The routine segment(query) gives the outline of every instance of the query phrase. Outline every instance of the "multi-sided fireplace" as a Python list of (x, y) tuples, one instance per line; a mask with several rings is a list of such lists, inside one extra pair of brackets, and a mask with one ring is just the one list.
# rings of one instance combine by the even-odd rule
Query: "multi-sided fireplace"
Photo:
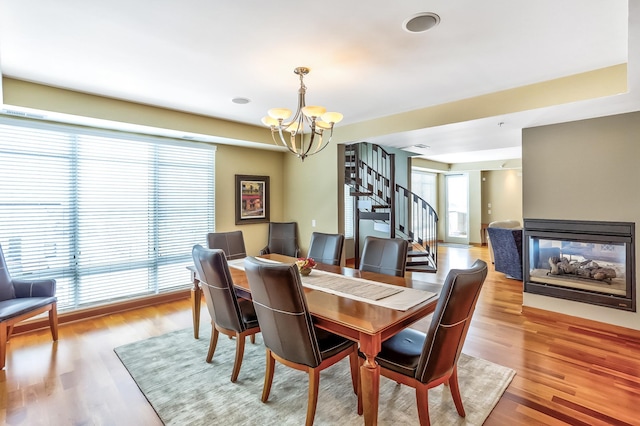
[(524, 291), (532, 293), (578, 301), (636, 312), (635, 270), (635, 224), (626, 222), (575, 221), (559, 220), (524, 219), (523, 263), (524, 275)]

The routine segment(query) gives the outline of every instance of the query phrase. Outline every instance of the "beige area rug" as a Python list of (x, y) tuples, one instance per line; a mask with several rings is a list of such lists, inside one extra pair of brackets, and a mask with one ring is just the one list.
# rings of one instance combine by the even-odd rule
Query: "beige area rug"
[[(166, 425), (302, 425), (306, 416), (308, 383), (306, 374), (276, 363), (276, 371), (269, 401), (265, 404), (260, 401), (265, 369), (265, 351), (260, 333), (256, 337), (256, 345), (247, 341), (242, 368), (237, 383), (230, 383), (236, 342), (221, 334), (212, 364), (205, 363), (210, 327), (207, 323), (202, 328), (199, 339), (193, 339), (192, 329), (186, 329), (118, 347), (114, 349), (143, 393)], [(499, 400), (515, 374), (511, 369), (463, 354), (459, 362), (459, 382), (467, 417), (459, 417), (453, 403), (449, 390), (442, 385), (429, 391), (430, 416), (432, 425), (481, 425)], [(315, 425), (363, 425), (363, 417), (357, 415), (357, 399), (351, 387), (348, 360), (345, 359), (322, 372)], [(379, 425), (406, 425), (419, 424), (414, 390), (382, 377), (380, 391)]]

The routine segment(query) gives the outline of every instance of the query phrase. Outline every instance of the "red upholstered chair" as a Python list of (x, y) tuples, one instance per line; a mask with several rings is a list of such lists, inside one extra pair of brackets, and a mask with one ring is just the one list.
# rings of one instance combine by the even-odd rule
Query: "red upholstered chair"
[(0, 369), (5, 368), (7, 344), (15, 324), (24, 320), (45, 312), (49, 313), (49, 323), (53, 340), (58, 340), (58, 327), (57, 312), (56, 283), (55, 279), (25, 280), (12, 279), (7, 268), (3, 252), (0, 245)]
[[(420, 426), (429, 425), (428, 389), (432, 388), (444, 383), (448, 384), (458, 413), (462, 417), (466, 417), (459, 389), (457, 377), (457, 364), (470, 324), (481, 289), (487, 274), (487, 263), (477, 259), (470, 269), (453, 269), (448, 273), (429, 327), (426, 334), (413, 329), (405, 329), (382, 343), (381, 351), (376, 358), (382, 375), (402, 384), (415, 388)], [(359, 398), (359, 412), (362, 412), (362, 402)]]

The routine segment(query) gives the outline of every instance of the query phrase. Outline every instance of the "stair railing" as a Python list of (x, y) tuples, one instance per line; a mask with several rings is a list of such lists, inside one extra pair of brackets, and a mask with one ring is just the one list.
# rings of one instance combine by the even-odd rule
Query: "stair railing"
[(438, 215), (431, 205), (424, 199), (400, 185), (396, 183), (396, 203), (397, 209), (396, 214), (397, 228), (398, 232), (408, 240), (421, 246), (425, 251), (425, 257), (427, 257), (433, 268), (437, 268), (437, 231)]
[[(431, 205), (423, 199), (400, 185), (395, 185), (395, 154), (389, 153), (379, 145), (363, 142), (345, 145), (345, 181), (351, 188), (350, 194), (354, 197), (354, 233), (355, 267), (359, 267), (359, 223), (361, 218), (378, 218), (381, 211), (388, 212), (389, 233), (390, 238), (395, 238), (397, 231), (411, 243), (420, 245), (423, 249), (430, 265), (433, 269), (437, 268), (437, 225), (438, 217)], [(362, 212), (358, 205), (358, 201), (367, 201), (370, 206), (367, 212)]]

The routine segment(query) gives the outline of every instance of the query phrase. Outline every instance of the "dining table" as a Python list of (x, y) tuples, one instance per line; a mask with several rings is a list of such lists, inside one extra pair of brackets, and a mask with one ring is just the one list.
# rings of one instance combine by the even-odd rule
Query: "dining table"
[[(398, 306), (393, 304), (385, 306), (386, 299), (391, 302), (395, 299), (402, 300), (402, 294), (387, 297), (382, 294), (380, 300), (372, 300), (325, 289), (312, 284), (312, 280), (302, 280), (308, 307), (316, 326), (358, 342), (360, 352), (364, 353), (365, 359), (360, 369), (361, 390), (362, 394), (364, 425), (376, 425), (378, 416), (380, 376), (380, 368), (375, 359), (381, 348), (382, 342), (423, 318), (431, 314), (435, 309), (442, 284), (418, 279), (414, 273), (408, 271), (404, 277), (391, 276), (372, 272), (367, 272), (352, 268), (318, 263), (311, 275), (318, 279), (320, 274), (324, 274), (331, 278), (349, 279), (354, 285), (377, 286), (383, 291), (398, 292), (405, 292), (404, 299)], [(199, 278), (194, 267), (187, 266), (191, 273), (192, 284), (191, 294), (194, 334), (194, 338), (198, 338), (202, 292), (199, 283)], [(243, 259), (228, 262), (238, 297), (251, 298), (251, 291), (243, 267)], [(256, 257), (269, 262), (293, 263), (298, 259), (278, 254), (268, 254)]]

